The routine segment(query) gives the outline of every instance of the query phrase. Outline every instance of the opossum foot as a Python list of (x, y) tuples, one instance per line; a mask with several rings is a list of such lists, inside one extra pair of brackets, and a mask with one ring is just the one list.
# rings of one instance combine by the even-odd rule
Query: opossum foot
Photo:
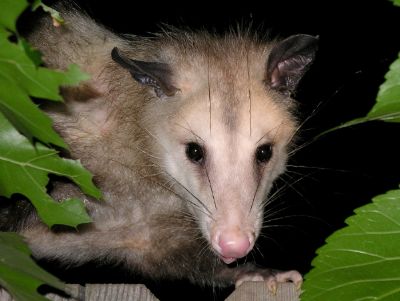
[(276, 294), (277, 288), (277, 284), (281, 282), (290, 282), (294, 283), (297, 289), (300, 290), (303, 280), (303, 279), (300, 273), (296, 271), (292, 270), (293, 271), (277, 272), (273, 274), (265, 275), (259, 272), (248, 273), (243, 275), (236, 281), (235, 286), (237, 288), (245, 282), (252, 281), (262, 281), (266, 282), (268, 289), (271, 293)]

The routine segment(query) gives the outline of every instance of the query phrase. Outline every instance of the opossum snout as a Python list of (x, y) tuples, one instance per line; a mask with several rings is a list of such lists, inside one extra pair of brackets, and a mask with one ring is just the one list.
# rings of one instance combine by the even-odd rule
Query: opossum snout
[(251, 233), (247, 233), (239, 229), (235, 229), (229, 230), (227, 229), (223, 231), (216, 231), (212, 237), (212, 245), (215, 250), (223, 261), (228, 264), (234, 262), (234, 261), (247, 255), (253, 248), (255, 239), (255, 235)]

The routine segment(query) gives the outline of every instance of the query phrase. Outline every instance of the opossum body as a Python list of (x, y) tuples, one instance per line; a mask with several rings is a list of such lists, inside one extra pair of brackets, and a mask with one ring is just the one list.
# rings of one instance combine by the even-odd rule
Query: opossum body
[(35, 219), (19, 230), (28, 240), (36, 258), (57, 259), (68, 264), (81, 264), (92, 259), (121, 261), (135, 271), (153, 278), (187, 278), (199, 284), (228, 285), (248, 280), (265, 279), (272, 290), (278, 281), (301, 283), (301, 275), (294, 271), (282, 273), (246, 265), (230, 268), (228, 264), (246, 256), (253, 248), (262, 226), (263, 210), (272, 183), (284, 170), (289, 147), (298, 125), (293, 115), (295, 104), (291, 97), (300, 79), (313, 60), (316, 48), (316, 38), (298, 34), (281, 41), (267, 41), (247, 32), (228, 33), (224, 36), (168, 29), (150, 38), (135, 37), (122, 38), (103, 28), (87, 17), (73, 10), (62, 12), (66, 21), (64, 26), (53, 27), (49, 18), (42, 18), (28, 38), (43, 53), (46, 66), (62, 69), (75, 62), (92, 77), (77, 88), (64, 88), (65, 105), (50, 105), (44, 108), (54, 120), (55, 127), (69, 145), (71, 158), (78, 158), (94, 174), (94, 178), (104, 195), (104, 203), (83, 196), (73, 185), (56, 183), (51, 195), (60, 201), (72, 197), (82, 197), (94, 222), (75, 231), (52, 231)]

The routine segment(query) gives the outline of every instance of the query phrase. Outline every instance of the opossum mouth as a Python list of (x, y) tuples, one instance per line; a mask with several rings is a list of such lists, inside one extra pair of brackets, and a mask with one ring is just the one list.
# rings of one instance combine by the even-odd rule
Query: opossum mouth
[(232, 263), (237, 260), (237, 258), (229, 257), (225, 257), (221, 255), (219, 255), (220, 259), (226, 264), (228, 264)]

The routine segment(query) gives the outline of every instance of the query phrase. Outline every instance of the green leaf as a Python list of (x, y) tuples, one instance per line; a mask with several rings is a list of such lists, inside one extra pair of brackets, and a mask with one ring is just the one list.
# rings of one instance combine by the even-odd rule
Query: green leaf
[(47, 144), (51, 143), (62, 147), (67, 148), (67, 146), (61, 138), (52, 128), (52, 120), (46, 115), (32, 102), (27, 94), (18, 86), (12, 81), (4, 77), (0, 76), (0, 110), (17, 129), (33, 142), (33, 137), (34, 137)]
[(88, 75), (79, 74), (79, 78), (74, 78), (77, 74), (77, 67), (70, 67), (66, 75), (63, 72), (52, 70), (42, 67), (37, 68), (30, 58), (26, 55), (25, 51), (16, 45), (8, 41), (0, 40), (0, 75), (14, 81), (31, 96), (44, 99), (55, 100), (61, 101), (62, 99), (59, 93), (59, 85), (71, 85), (79, 83), (82, 79), (89, 79)]
[(43, 63), (41, 53), (36, 49), (32, 48), (32, 46), (24, 39), (20, 37), (18, 41), (19, 41), (19, 45), (26, 54), (29, 57), (36, 67), (37, 67)]
[(42, 269), (32, 260), (30, 250), (24, 242), (22, 237), (15, 233), (8, 233), (0, 232), (0, 286), (5, 288), (13, 297), (19, 301), (49, 301), (37, 292), (38, 287), (44, 284), (46, 284), (61, 290), (65, 290), (65, 284), (60, 281), (56, 278)]
[(87, 194), (96, 198), (100, 198), (102, 193), (93, 185), (91, 174), (83, 168), (81, 164), (77, 161), (60, 158), (55, 150), (50, 149), (39, 143), (34, 146), (23, 136), (16, 131), (4, 116), (0, 114), (0, 152), (0, 190), (0, 195), (11, 197), (12, 194), (21, 193), (31, 200), (42, 220), (50, 227), (55, 224), (62, 224), (74, 227), (80, 224), (91, 222), (90, 218), (87, 214), (82, 203), (74, 199), (70, 200), (66, 200), (61, 203), (56, 202), (46, 193), (46, 186), (49, 180), (47, 175), (52, 174), (67, 177), (81, 187), (82, 191)]
[(0, 25), (0, 40), (4, 40), (2, 41), (9, 39), (7, 38), (11, 35), (10, 32)]
[(374, 119), (378, 119), (389, 122), (400, 122), (400, 53), (399, 58), (391, 65), (389, 70), (387, 74), (385, 75), (386, 81), (380, 86), (375, 106), (371, 110), (368, 114), (366, 118)]
[(27, 8), (28, 4), (26, 0), (1, 0), (0, 3), (0, 27), (1, 25), (15, 32), (16, 30), (16, 21), (18, 16)]
[(41, 67), (37, 67), (41, 61), (37, 51), (33, 50), (24, 40), (20, 40), (19, 45), (10, 42), (7, 38), (8, 35), (0, 33), (0, 109), (13, 124), (16, 128), (30, 139), (34, 137), (47, 144), (51, 144), (66, 148), (66, 144), (53, 129), (51, 120), (34, 105), (28, 96), (31, 96), (53, 100), (62, 100), (59, 91), (59, 85), (74, 85), (83, 80), (88, 79), (88, 75), (82, 73), (76, 65), (71, 65), (65, 73)]
[(75, 64), (71, 64), (68, 68), (68, 70), (60, 76), (60, 81), (62, 82), (58, 85), (67, 85), (71, 86), (76, 85), (81, 82), (89, 79), (90, 77), (88, 74), (84, 73), (80, 70), (79, 66)]
[(334, 301), (375, 300), (396, 301), (400, 300), (400, 190), (394, 190), (374, 198), (372, 203), (357, 209), (355, 215), (346, 220), (348, 226), (336, 232), (327, 239), (327, 244), (317, 251), (318, 255), (312, 262), (314, 267), (305, 277), (304, 290), (301, 301)]
[(392, 63), (388, 72), (385, 76), (386, 81), (380, 86), (375, 105), (367, 115), (367, 116), (355, 119), (321, 133), (318, 137), (326, 134), (335, 130), (359, 124), (370, 121), (374, 121), (378, 120), (388, 122), (400, 122), (400, 53), (399, 58)]
[(400, 0), (390, 0), (392, 1), (394, 5), (399, 6), (400, 6)]

